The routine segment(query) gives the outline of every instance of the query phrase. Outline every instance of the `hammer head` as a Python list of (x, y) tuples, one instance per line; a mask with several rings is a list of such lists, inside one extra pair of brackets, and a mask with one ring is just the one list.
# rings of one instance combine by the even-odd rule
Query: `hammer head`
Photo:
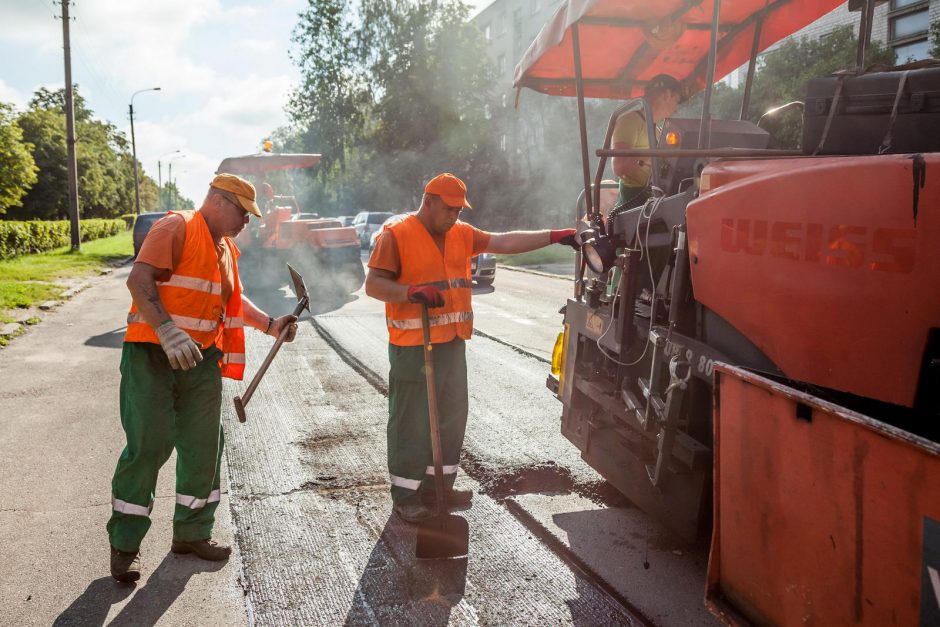
[[(293, 268), (288, 263), (287, 265), (293, 284), (293, 289), (298, 300), (299, 301), (303, 300), (306, 295), (307, 297), (307, 289), (303, 277)], [(310, 312), (309, 303), (309, 299), (305, 303), (305, 308)]]

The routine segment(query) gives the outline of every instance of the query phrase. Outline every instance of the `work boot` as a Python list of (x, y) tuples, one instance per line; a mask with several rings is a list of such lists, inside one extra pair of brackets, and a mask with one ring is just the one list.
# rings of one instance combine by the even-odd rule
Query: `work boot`
[(423, 504), (418, 503), (416, 504), (395, 504), (393, 507), (393, 512), (406, 522), (414, 524), (422, 521), (432, 516), (433, 512)]
[(140, 576), (140, 552), (128, 552), (120, 551), (111, 545), (110, 566), (111, 575), (114, 579), (120, 582), (133, 582), (139, 580)]
[[(470, 506), (474, 492), (470, 489), (452, 489), (448, 490), (445, 487), (445, 499), (449, 508), (460, 507)], [(432, 489), (422, 489), (421, 494), (422, 502), (429, 507), (433, 507), (437, 505), (436, 491)]]
[(178, 554), (185, 554), (192, 553), (196, 554), (199, 558), (210, 561), (223, 561), (228, 559), (231, 553), (231, 547), (226, 545), (222, 545), (211, 539), (203, 539), (195, 541), (185, 541), (174, 539), (171, 546), (171, 552)]

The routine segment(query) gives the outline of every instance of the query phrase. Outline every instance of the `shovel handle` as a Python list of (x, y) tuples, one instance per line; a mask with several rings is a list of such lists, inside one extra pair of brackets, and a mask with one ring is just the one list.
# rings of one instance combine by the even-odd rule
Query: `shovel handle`
[(426, 381), (433, 463), (434, 467), (434, 483), (437, 502), (438, 515), (444, 515), (447, 511), (444, 494), (443, 470), (441, 440), (438, 408), (436, 395), (435, 378), (433, 369), (432, 346), (430, 339), (430, 328), (428, 306), (422, 302), (422, 324)]
[[(245, 392), (243, 396), (236, 396), (233, 400), (237, 416), (240, 422), (244, 423), (247, 419), (245, 409), (260, 381), (284, 342), (289, 329), (289, 325), (285, 325), (282, 329), (265, 359), (254, 376)], [(298, 316), (306, 308), (309, 300), (305, 294), (298, 303), (291, 315)]]

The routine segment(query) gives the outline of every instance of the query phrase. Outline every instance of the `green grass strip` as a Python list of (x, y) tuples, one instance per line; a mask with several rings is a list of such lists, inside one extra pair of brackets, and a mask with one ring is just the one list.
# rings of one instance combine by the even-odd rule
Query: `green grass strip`
[(25, 255), (0, 262), (0, 321), (10, 322), (10, 317), (2, 315), (2, 311), (19, 308), (27, 308), (47, 300), (57, 299), (66, 288), (55, 281), (63, 279), (95, 275), (115, 263), (132, 255), (132, 234), (128, 231), (115, 236), (82, 243), (80, 252), (72, 252), (68, 246), (40, 254)]
[(514, 266), (536, 266), (560, 263), (574, 264), (575, 253), (570, 247), (557, 245), (547, 247), (533, 251), (512, 255), (496, 255), (496, 259), (497, 263)]

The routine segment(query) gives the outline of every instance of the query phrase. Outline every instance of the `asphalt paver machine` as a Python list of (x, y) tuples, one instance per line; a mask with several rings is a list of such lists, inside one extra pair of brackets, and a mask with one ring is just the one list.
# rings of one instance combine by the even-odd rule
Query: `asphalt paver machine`
[[(940, 337), (940, 69), (931, 61), (893, 68), (864, 67), (875, 2), (860, 4), (861, 34), (856, 68), (810, 81), (806, 89), (801, 150), (769, 150), (770, 135), (747, 119), (757, 54), (842, 4), (835, 0), (720, 0), (647, 2), (570, 0), (561, 5), (516, 67), (515, 86), (578, 99), (584, 183), (575, 214), (582, 244), (573, 294), (563, 307), (563, 325), (547, 384), (562, 404), (561, 430), (598, 472), (636, 504), (688, 541), (712, 538), (709, 607), (730, 622), (843, 624), (930, 619), (940, 597)], [(668, 119), (657, 130), (642, 94), (646, 80), (663, 73), (676, 77), (690, 92), (704, 92), (701, 119)], [(650, 199), (638, 207), (611, 207), (603, 174), (612, 156), (651, 161)], [(711, 119), (712, 84), (748, 62), (740, 119)], [(613, 112), (591, 181), (584, 98), (623, 100)], [(614, 150), (609, 146), (616, 118), (631, 111), (644, 111), (651, 149)], [(847, 426), (845, 431), (824, 430), (825, 416)], [(890, 566), (864, 558), (875, 554), (894, 557)], [(877, 451), (874, 442), (896, 444), (890, 455)]]
[(324, 290), (347, 293), (355, 292), (363, 285), (364, 275), (358, 239), (354, 228), (342, 226), (339, 220), (320, 217), (317, 213), (304, 212), (293, 194), (280, 193), (271, 186), (267, 176), (273, 172), (310, 169), (320, 162), (320, 154), (285, 154), (262, 152), (257, 154), (225, 158), (219, 166), (216, 173), (228, 173), (245, 177), (255, 185), (263, 215), (258, 223), (254, 219), (236, 240), (243, 253), (243, 259), (240, 263), (248, 278), (282, 277), (285, 263), (289, 263), (312, 281), (310, 288), (319, 292)]

